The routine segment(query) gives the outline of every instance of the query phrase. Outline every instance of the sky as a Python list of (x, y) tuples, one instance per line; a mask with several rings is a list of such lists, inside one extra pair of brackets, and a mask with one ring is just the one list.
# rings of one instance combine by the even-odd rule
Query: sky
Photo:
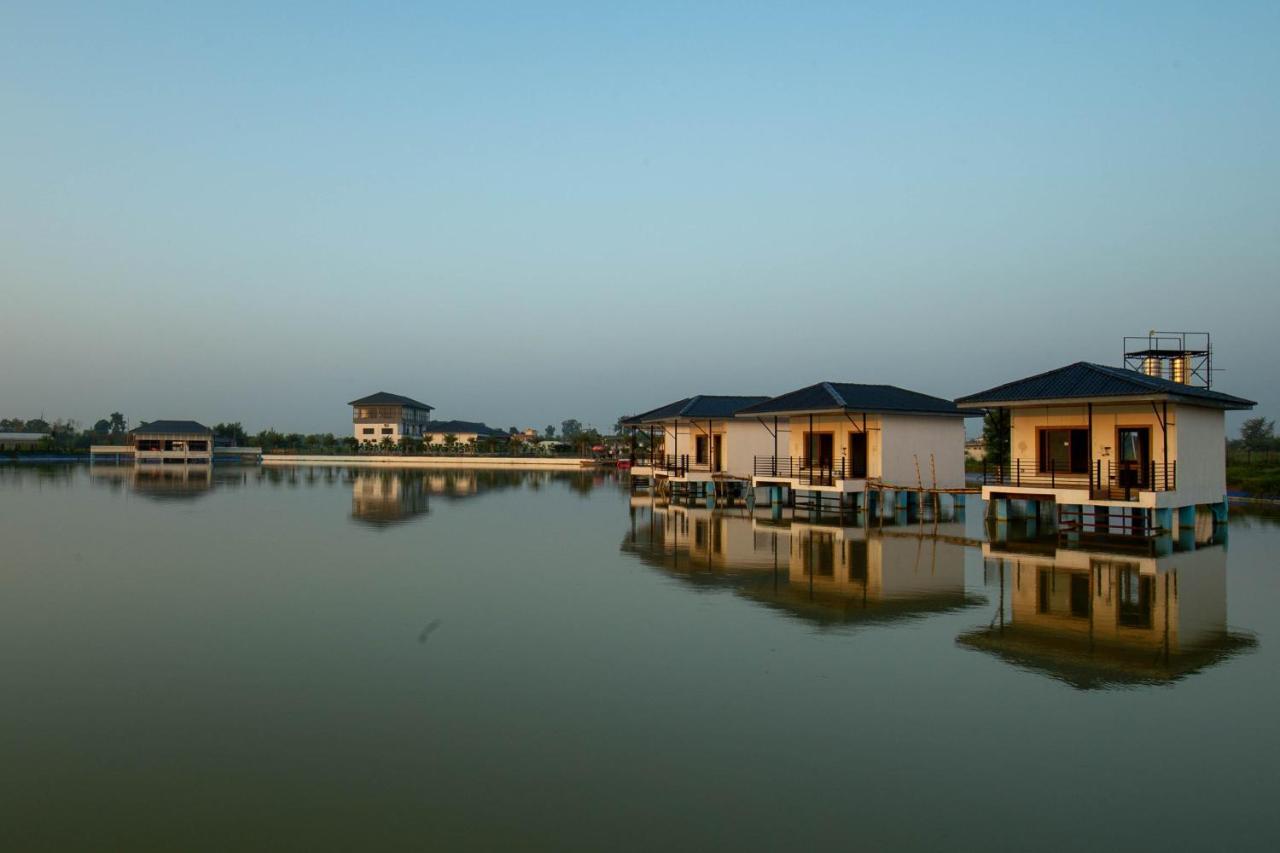
[(103, 3), (5, 2), (0, 19), (0, 417), (74, 418), (87, 425), (117, 409), (135, 421), (175, 417), (301, 432), (350, 430), (349, 400), (383, 389), (432, 403), (437, 417), (537, 428), (571, 418), (606, 429), (619, 417), (693, 394), (775, 394), (824, 380), (893, 384), (950, 398), (1083, 359), (1119, 365), (1123, 337), (1160, 329), (1212, 332), (1219, 389), (1260, 401), (1258, 414), (1280, 417), (1275, 371), (1280, 300), (1280, 3), (935, 3)]

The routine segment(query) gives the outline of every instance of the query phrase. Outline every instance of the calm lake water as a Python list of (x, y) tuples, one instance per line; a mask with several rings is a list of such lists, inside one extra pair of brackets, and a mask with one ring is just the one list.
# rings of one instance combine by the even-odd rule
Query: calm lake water
[(656, 506), (608, 474), (217, 468), (212, 482), (71, 465), (54, 467), (0, 466), (0, 674), (0, 847), (7, 850), (650, 849), (672, 849), (1273, 850), (1280, 835), (1280, 684), (1280, 524), (1264, 516), (1233, 514), (1227, 541), (1155, 557), (1123, 549), (1067, 549), (1021, 528), (992, 543), (976, 510), (965, 521), (858, 528), (811, 524), (763, 511)]

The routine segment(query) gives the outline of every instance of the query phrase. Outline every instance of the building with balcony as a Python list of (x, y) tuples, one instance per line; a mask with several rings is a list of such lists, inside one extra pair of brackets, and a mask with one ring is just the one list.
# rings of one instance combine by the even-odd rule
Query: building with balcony
[(695, 395), (622, 420), (624, 426), (647, 435), (648, 452), (637, 457), (630, 470), (633, 482), (644, 480), (656, 484), (713, 493), (715, 481), (750, 482), (754, 456), (767, 452), (774, 439), (768, 428), (754, 419), (740, 420), (734, 416), (740, 409), (768, 400), (763, 396)]
[(1194, 525), (1196, 506), (1208, 506), (1225, 523), (1225, 411), (1252, 409), (1254, 402), (1159, 375), (1157, 364), (1150, 373), (1080, 362), (960, 398), (956, 405), (965, 410), (1008, 409), (1010, 428), (1010, 461), (984, 467), (982, 493), (990, 512), (1002, 520), (1030, 513), (1041, 519), (1056, 508), (1059, 526), (1089, 532), (1100, 529), (1150, 535), (1173, 531), (1173, 510), (1182, 526)]
[(402, 437), (425, 439), (433, 407), (402, 395), (381, 391), (348, 403), (353, 409), (353, 435), (361, 444), (380, 443), (386, 438), (397, 444)]
[(821, 382), (738, 410), (737, 420), (759, 422), (773, 437), (771, 448), (753, 458), (752, 484), (769, 488), (776, 502), (783, 491), (805, 493), (819, 504), (828, 499), (843, 507), (857, 508), (861, 495), (883, 493), (905, 508), (913, 496), (926, 492), (958, 491), (964, 489), (965, 415), (952, 401), (888, 385)]

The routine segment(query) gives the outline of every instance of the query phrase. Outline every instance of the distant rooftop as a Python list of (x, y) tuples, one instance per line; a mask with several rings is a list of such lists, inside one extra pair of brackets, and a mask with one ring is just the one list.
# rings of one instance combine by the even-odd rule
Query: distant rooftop
[(212, 433), (211, 429), (197, 422), (189, 420), (159, 420), (146, 423), (129, 431), (135, 435), (177, 434), (205, 434)]
[(750, 415), (837, 411), (937, 415), (962, 417), (965, 413), (961, 412), (952, 401), (888, 385), (827, 382), (821, 382), (742, 409), (739, 414)]
[(424, 425), (424, 431), (430, 433), (451, 434), (463, 433), (489, 437), (507, 437), (508, 433), (502, 430), (492, 428), (481, 422), (469, 422), (456, 420), (448, 421), (430, 421)]
[(1198, 386), (1181, 383), (1131, 370), (1101, 365), (1082, 361), (960, 398), (955, 402), (963, 408), (979, 408), (1009, 403), (1072, 399), (1090, 399), (1106, 397), (1153, 397), (1168, 398), (1189, 404), (1222, 409), (1251, 409), (1255, 402)]
[(434, 407), (405, 396), (384, 391), (380, 391), (365, 397), (351, 401), (348, 405), (353, 406), (403, 406), (431, 411)]
[(769, 397), (757, 396), (697, 395), (679, 400), (640, 414), (622, 419), (624, 425), (635, 425), (681, 418), (689, 419), (722, 418), (732, 417), (740, 409), (765, 401)]

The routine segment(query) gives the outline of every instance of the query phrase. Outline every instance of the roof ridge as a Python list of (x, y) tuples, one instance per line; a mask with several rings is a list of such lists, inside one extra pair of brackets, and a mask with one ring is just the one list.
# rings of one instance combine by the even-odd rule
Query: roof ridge
[(847, 408), (848, 404), (845, 399), (835, 388), (833, 383), (829, 381), (824, 381), (822, 385), (841, 407)]

